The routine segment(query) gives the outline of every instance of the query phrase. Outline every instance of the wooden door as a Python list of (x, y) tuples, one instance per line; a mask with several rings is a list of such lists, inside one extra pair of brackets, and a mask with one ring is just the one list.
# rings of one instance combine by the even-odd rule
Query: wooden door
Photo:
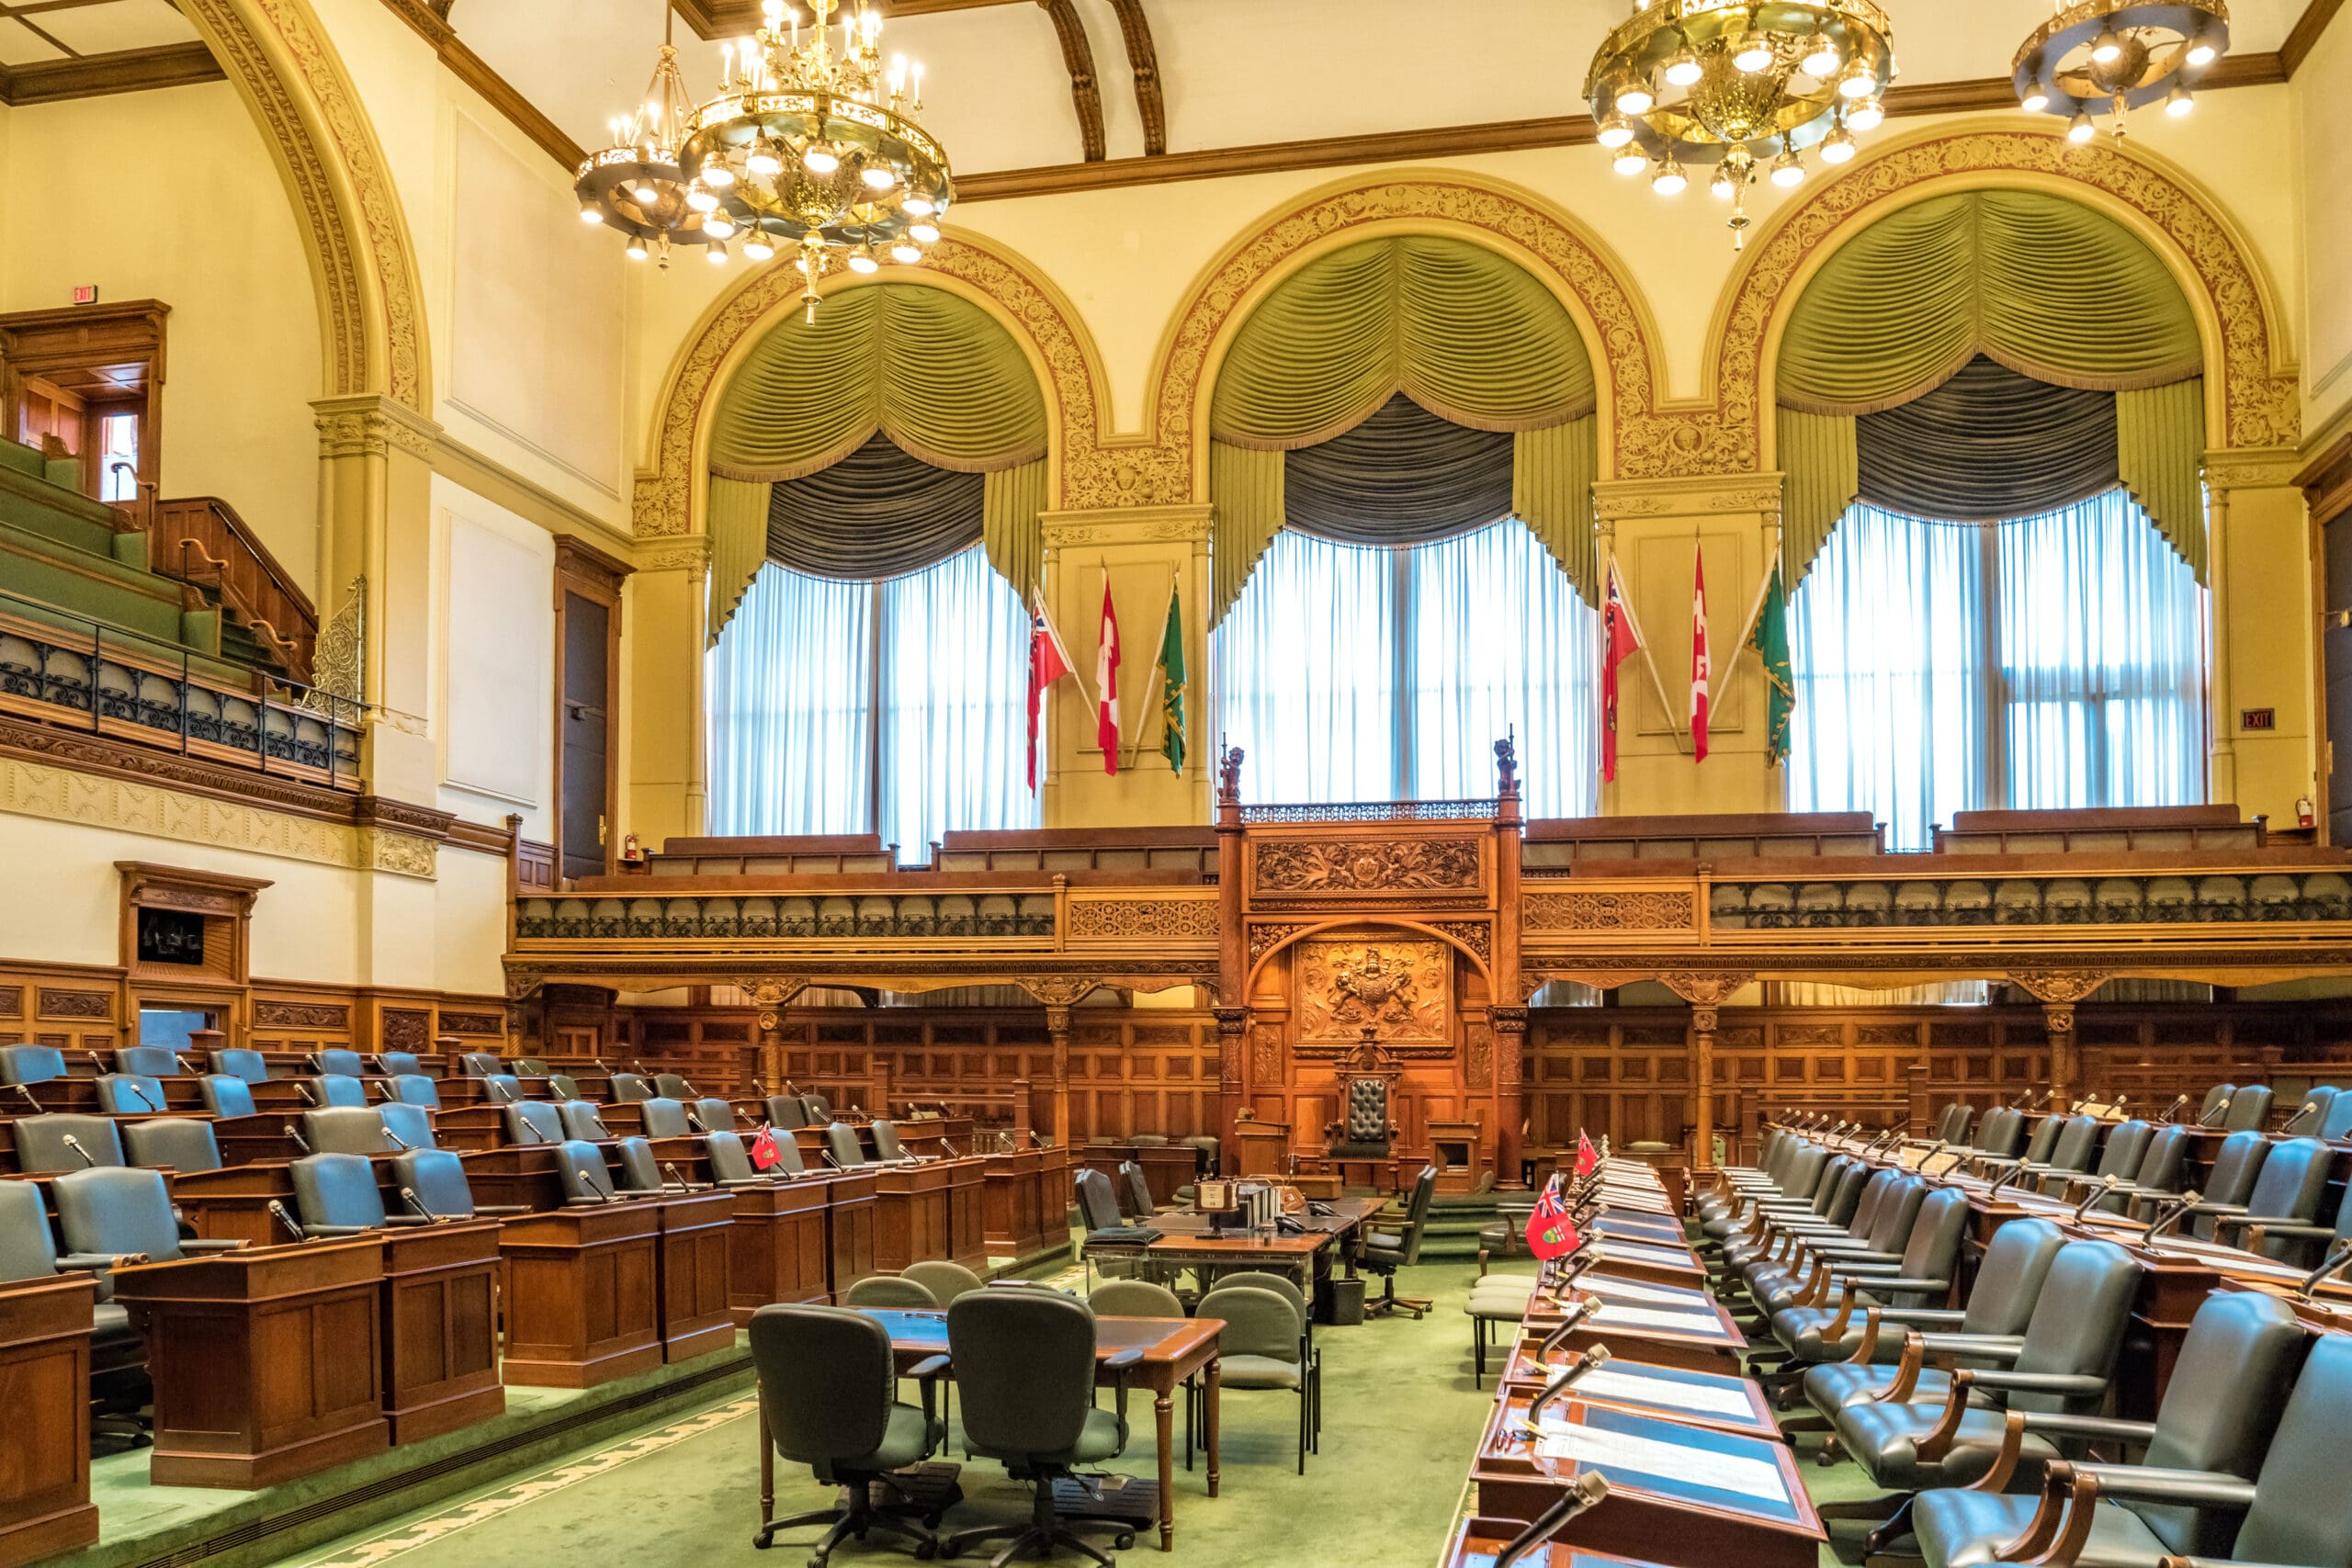
[(612, 867), (618, 835), (614, 826), (616, 797), (617, 712), (621, 583), (629, 567), (566, 535), (557, 539), (555, 586), (557, 658), (556, 771), (558, 874), (565, 879), (605, 874)]

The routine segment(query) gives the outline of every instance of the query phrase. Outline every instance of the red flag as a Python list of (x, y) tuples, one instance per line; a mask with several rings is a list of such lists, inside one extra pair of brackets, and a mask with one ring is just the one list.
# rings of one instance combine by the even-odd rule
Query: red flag
[(1068, 655), (1041, 604), (1033, 616), (1033, 634), (1030, 648), (1027, 699), (1028, 738), (1028, 784), (1034, 794), (1037, 786), (1037, 754), (1042, 701), (1046, 688), (1055, 681), (1074, 672)]
[(1565, 1205), (1555, 1190), (1548, 1189), (1540, 1196), (1529, 1218), (1525, 1234), (1531, 1254), (1539, 1260), (1548, 1261), (1566, 1255), (1577, 1248), (1580, 1239)]
[(1695, 761), (1703, 761), (1708, 755), (1711, 668), (1708, 643), (1708, 624), (1703, 572), (1703, 557), (1694, 545), (1694, 583), (1690, 707), (1690, 726)]
[(1617, 730), (1620, 701), (1619, 665), (1644, 646), (1612, 558), (1609, 567), (1604, 611), (1604, 645), (1602, 663), (1602, 774), (1605, 782), (1614, 782), (1617, 769)]
[(1098, 706), (1098, 742), (1103, 752), (1105, 773), (1114, 775), (1117, 774), (1120, 740), (1117, 679), (1120, 661), (1120, 639), (1115, 613), (1106, 574), (1103, 592), (1097, 670)]
[(1598, 1154), (1587, 1134), (1580, 1130), (1575, 1159), (1575, 1172), (1581, 1177), (1590, 1175), (1599, 1166)]
[(763, 1171), (778, 1164), (781, 1158), (775, 1145), (775, 1134), (772, 1126), (763, 1126), (753, 1138), (750, 1149), (751, 1159), (755, 1168)]

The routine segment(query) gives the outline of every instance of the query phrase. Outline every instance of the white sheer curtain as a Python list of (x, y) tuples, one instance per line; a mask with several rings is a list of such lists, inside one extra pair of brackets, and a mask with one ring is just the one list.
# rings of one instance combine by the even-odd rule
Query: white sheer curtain
[(1788, 769), (1789, 808), (1796, 811), (1868, 809), (1887, 825), (1891, 848), (1927, 849), (1932, 827), (1962, 809), (2177, 805), (2205, 796), (2205, 592), (2137, 507), (2120, 491), (2059, 511), (1991, 526), (1931, 523), (1859, 504), (1845, 514), (1791, 604), (1790, 633), (1796, 702)]
[(1035, 827), (1040, 808), (1024, 784), (1027, 617), (1017, 597), (975, 547), (921, 572), (881, 581), (839, 581), (763, 565), (707, 663), (710, 795), (707, 829), (718, 836), (876, 831), (910, 863), (928, 860), (930, 843), (946, 829)]
[(1537, 817), (1589, 814), (1596, 805), (1598, 619), (1528, 529), (1509, 519), (1455, 538), (1404, 550), (1340, 545), (1293, 531), (1279, 533), (1215, 637), (1220, 736), (1246, 748), (1249, 795), (1261, 801), (1361, 801), (1483, 797), (1496, 788), (1493, 744), (1515, 725), (1527, 812)]

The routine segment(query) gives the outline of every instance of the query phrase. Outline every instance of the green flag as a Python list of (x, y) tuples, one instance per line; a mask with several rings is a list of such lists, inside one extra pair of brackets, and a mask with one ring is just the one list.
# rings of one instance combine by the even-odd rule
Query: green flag
[(1185, 704), (1185, 665), (1180, 602), (1176, 593), (1171, 591), (1159, 658), (1159, 671), (1162, 678), (1163, 752), (1174, 772), (1181, 773), (1184, 766), (1186, 727)]
[(1770, 692), (1766, 744), (1769, 765), (1778, 766), (1787, 757), (1793, 701), (1787, 621), (1788, 604), (1780, 566), (1776, 560), (1747, 643), (1757, 654)]

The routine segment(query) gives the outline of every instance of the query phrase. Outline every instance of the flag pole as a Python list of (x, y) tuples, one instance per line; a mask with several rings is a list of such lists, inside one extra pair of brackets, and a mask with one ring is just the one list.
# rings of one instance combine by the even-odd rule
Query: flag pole
[[(1149, 712), (1153, 699), (1164, 676), (1164, 661), (1156, 656), (1152, 672), (1138, 713), (1136, 741), (1130, 751), (1126, 765), (1131, 771), (1139, 761), (1142, 742), (1143, 716)], [(1170, 607), (1174, 604), (1178, 588), (1178, 569), (1171, 565), (1170, 590), (1168, 598)], [(1159, 621), (1159, 634), (1164, 640), (1168, 612), (1165, 606)]]
[(1757, 595), (1741, 630), (1732, 656), (1726, 663), (1722, 675), (1710, 691), (1710, 708), (1728, 688), (1732, 677), (1748, 649), (1749, 642), (1759, 620), (1770, 592), (1773, 572), (1779, 565), (1777, 547), (1760, 579)]
[(1096, 705), (1090, 697), (1083, 675), (1051, 620), (1040, 583), (1035, 592), (1036, 615), (1046, 626), (1047, 636), (1054, 643), (1062, 659), (1070, 677), (1078, 682), (1082, 697), (1090, 707)]
[[(1669, 732), (1675, 739), (1679, 754), (1688, 754), (1685, 746), (1686, 729), (1675, 720), (1672, 702), (1657, 668), (1648, 641), (1639, 624), (1629, 591), (1620, 601), (1625, 612), (1628, 625), (1634, 636), (1643, 660), (1669, 725)], [(1617, 555), (1611, 547), (1608, 565), (1613, 569)]]

